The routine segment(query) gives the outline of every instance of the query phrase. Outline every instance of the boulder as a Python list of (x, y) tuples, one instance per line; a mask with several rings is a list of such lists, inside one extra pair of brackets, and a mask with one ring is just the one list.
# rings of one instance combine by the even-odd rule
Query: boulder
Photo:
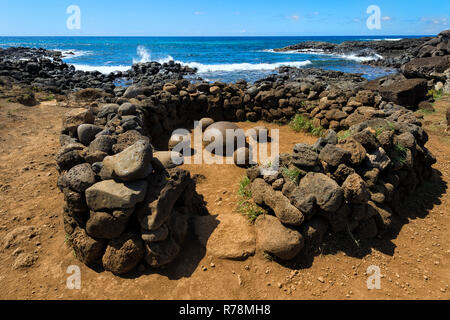
[(188, 186), (190, 181), (190, 175), (188, 171), (176, 169), (170, 173), (170, 177), (161, 177), (164, 179), (158, 180), (158, 186), (155, 181), (153, 186), (151, 185), (143, 202), (136, 209), (136, 213), (142, 229), (147, 230), (158, 230), (163, 224), (167, 222), (173, 213), (173, 211), (175, 204), (180, 198)]
[(366, 152), (365, 148), (357, 141), (354, 138), (350, 137), (339, 143), (338, 147), (347, 151), (351, 153), (351, 155), (350, 162), (354, 165), (358, 165), (362, 163), (365, 158), (367, 153)]
[(340, 164), (345, 163), (351, 158), (351, 153), (348, 151), (332, 144), (327, 144), (322, 150), (319, 155), (320, 160), (325, 162), (329, 165), (335, 167), (339, 166)]
[(288, 199), (284, 196), (282, 192), (276, 191), (270, 186), (262, 179), (258, 178), (259, 179), (255, 179), (251, 186), (251, 190), (253, 198), (256, 204), (261, 205), (265, 204), (273, 210), (275, 214), (281, 222), (288, 225), (299, 226), (303, 223), (304, 217), (302, 213), (297, 208), (292, 205)]
[(89, 124), (81, 124), (77, 129), (78, 138), (81, 143), (86, 146), (90, 146), (88, 145), (96, 138), (94, 137), (104, 129), (100, 127), (95, 125)]
[(131, 130), (124, 133), (119, 134), (116, 138), (116, 144), (112, 146), (112, 151), (116, 154), (121, 152), (127, 148), (133, 145), (138, 141), (141, 140), (145, 140), (150, 143), (150, 139), (149, 138), (142, 135), (142, 134), (135, 130)]
[(284, 226), (276, 217), (268, 215), (262, 215), (257, 218), (255, 223), (256, 235), (256, 243), (257, 249), (262, 250), (262, 251), (275, 256), (283, 260), (291, 260), (298, 255), (304, 246), (304, 240), (301, 234), (297, 231), (291, 228)]
[(135, 115), (137, 111), (137, 109), (135, 105), (130, 103), (123, 103), (118, 109), (118, 113), (120, 116)]
[(414, 79), (410, 79), (393, 81), (391, 84), (379, 87), (379, 91), (384, 100), (388, 101), (407, 107), (417, 107), (420, 102), (426, 99), (426, 95), (428, 91), (427, 86), (427, 82), (425, 79), (415, 78)]
[(344, 199), (344, 195), (343, 191), (335, 181), (325, 175), (321, 173), (315, 173), (310, 172), (306, 176), (302, 178), (299, 184), (299, 188), (303, 190), (305, 194), (314, 196), (317, 205), (324, 211), (329, 213), (333, 213), (337, 211), (341, 206)]
[(78, 109), (73, 109), (64, 115), (63, 122), (63, 131), (69, 132), (69, 133), (73, 135), (76, 131), (79, 125), (84, 124), (93, 124), (94, 122), (94, 117), (93, 113), (89, 110), (84, 108), (76, 108)]
[(86, 224), (86, 231), (88, 235), (94, 238), (99, 239), (114, 239), (120, 236), (125, 230), (128, 224), (129, 218), (134, 211), (131, 209), (124, 210), (116, 210), (111, 213), (103, 212), (91, 212), (90, 217)]
[(95, 211), (121, 209), (130, 209), (134, 208), (136, 204), (143, 201), (145, 197), (147, 188), (147, 182), (143, 180), (132, 182), (119, 183), (112, 180), (107, 180), (98, 183), (87, 189), (85, 193), (88, 206), (91, 210)]
[(75, 94), (76, 99), (79, 100), (85, 100), (90, 101), (97, 100), (105, 96), (106, 94), (103, 90), (95, 88), (87, 88), (77, 91)]
[(353, 139), (359, 143), (368, 151), (373, 151), (378, 149), (379, 147), (379, 143), (376, 138), (376, 137), (370, 129), (366, 129), (352, 135), (351, 139)]
[(86, 189), (87, 189), (96, 183), (96, 176), (90, 164), (85, 163), (77, 165), (72, 168), (58, 179), (58, 185), (61, 189), (65, 188), (69, 188), (74, 191), (80, 193), (84, 193)]
[(341, 187), (344, 191), (344, 196), (346, 200), (350, 203), (354, 204), (365, 203), (368, 201), (370, 196), (369, 189), (366, 183), (359, 175), (355, 173), (356, 174), (349, 175)]
[(102, 259), (103, 266), (105, 270), (110, 271), (116, 275), (122, 275), (131, 272), (140, 263), (144, 256), (145, 252), (144, 246), (141, 239), (135, 234), (130, 232), (125, 234), (118, 238), (110, 241), (107, 246)]
[(165, 169), (171, 169), (184, 164), (184, 158), (182, 154), (178, 152), (170, 151), (158, 151), (153, 154), (154, 157), (153, 162), (156, 171), (157, 168), (160, 172), (161, 171)]
[(366, 165), (370, 168), (376, 168), (380, 170), (381, 171), (385, 170), (389, 165), (391, 162), (390, 158), (388, 156), (384, 150), (380, 147), (375, 151), (368, 154), (366, 158)]
[(130, 99), (135, 98), (141, 95), (145, 95), (146, 93), (151, 91), (149, 88), (136, 85), (133, 85), (129, 86), (123, 95), (124, 98)]
[(358, 92), (355, 98), (355, 100), (363, 105), (368, 106), (373, 106), (374, 102), (374, 93), (370, 90), (362, 90)]
[(213, 151), (217, 154), (222, 153), (222, 155), (233, 156), (233, 154), (227, 154), (227, 150), (231, 150), (234, 152), (238, 146), (238, 140), (245, 145), (246, 139), (244, 131), (235, 124), (230, 122), (221, 121), (223, 122), (217, 122), (211, 125), (205, 130), (204, 135), (204, 144), (207, 150), (211, 152)]
[(161, 242), (145, 242), (145, 260), (147, 264), (154, 268), (158, 268), (162, 266), (166, 265), (172, 262), (179, 254), (181, 249), (179, 244), (171, 237)]
[(409, 78), (423, 78), (430, 79), (433, 73), (442, 73), (447, 70), (450, 66), (450, 55), (440, 56), (420, 58), (416, 58), (410, 61), (402, 66), (401, 70), (404, 75)]
[(89, 266), (93, 266), (101, 263), (101, 259), (104, 251), (105, 245), (104, 240), (97, 240), (88, 236), (84, 230), (78, 227), (71, 236), (71, 244), (74, 250), (75, 255), (79, 260)]
[(111, 114), (117, 114), (119, 109), (119, 105), (117, 104), (107, 104), (102, 106), (97, 114), (97, 118), (106, 118)]
[(112, 152), (113, 145), (116, 143), (116, 139), (108, 135), (101, 135), (99, 136), (98, 136), (90, 143), (89, 148), (89, 153), (102, 152), (107, 154), (111, 154)]
[(320, 137), (317, 141), (313, 146), (312, 149), (320, 153), (324, 147), (328, 144), (336, 145), (338, 142), (338, 138), (336, 132), (333, 130), (328, 130), (326, 136), (324, 137)]
[(319, 159), (318, 154), (314, 151), (312, 147), (306, 144), (296, 144), (293, 149), (294, 153), (292, 156), (292, 162), (295, 166), (300, 167), (314, 167), (319, 164)]
[(30, 107), (38, 105), (39, 103), (36, 99), (34, 93), (32, 92), (27, 92), (29, 93), (25, 93), (18, 96), (17, 101), (22, 105)]
[(111, 178), (122, 181), (133, 181), (145, 178), (151, 174), (153, 170), (152, 164), (151, 162), (153, 158), (153, 149), (150, 143), (145, 140), (140, 140), (120, 153), (113, 156), (106, 157), (103, 161), (103, 167), (100, 176), (104, 179), (111, 179)]
[(163, 87), (163, 90), (171, 94), (175, 94), (178, 93), (178, 89), (175, 85), (170, 83), (166, 83)]
[(193, 221), (194, 231), (199, 241), (207, 250), (207, 254), (219, 259), (238, 260), (244, 260), (255, 254), (256, 239), (255, 232), (251, 225), (243, 215), (231, 214), (224, 214), (217, 217), (208, 215), (195, 217)]

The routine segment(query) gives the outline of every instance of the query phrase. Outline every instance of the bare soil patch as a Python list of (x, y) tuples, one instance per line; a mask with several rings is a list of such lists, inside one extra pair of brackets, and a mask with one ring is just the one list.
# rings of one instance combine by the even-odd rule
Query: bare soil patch
[[(446, 97), (435, 104), (436, 113), (425, 115), (424, 126), (430, 136), (428, 147), (437, 158), (435, 183), (430, 184), (428, 192), (442, 193), (438, 202), (431, 205), (425, 199), (423, 203), (429, 211), (427, 215), (410, 218), (391, 241), (359, 248), (348, 238), (348, 250), (334, 252), (332, 240), (312, 261), (304, 261), (304, 265), (283, 265), (266, 259), (259, 253), (245, 261), (231, 261), (212, 258), (194, 237), (188, 239), (182, 252), (173, 265), (162, 270), (120, 278), (106, 272), (98, 272), (87, 267), (75, 259), (71, 250), (66, 246), (62, 218), (63, 196), (56, 187), (57, 173), (53, 157), (59, 147), (58, 140), (62, 116), (67, 110), (50, 101), (31, 108), (0, 100), (0, 271), (0, 299), (307, 299), (450, 299), (449, 195), (448, 186), (450, 179), (450, 138), (441, 124), (445, 119), (445, 110), (450, 104), (450, 98)], [(185, 169), (205, 177), (199, 180), (197, 189), (204, 197), (211, 215), (236, 215), (237, 189), (245, 170), (234, 166), (208, 166), (184, 165)], [(280, 129), (280, 152), (290, 152), (295, 144), (300, 142), (313, 143), (317, 138), (293, 132), (289, 127), (264, 124), (270, 128)], [(367, 290), (365, 270), (372, 265), (380, 266), (382, 274), (381, 290)], [(82, 282), (80, 290), (66, 290), (67, 268), (70, 264), (81, 267)], [(244, 129), (262, 124), (238, 123)], [(223, 238), (224, 244), (233, 236), (231, 232)], [(5, 238), (9, 244), (5, 248)]]

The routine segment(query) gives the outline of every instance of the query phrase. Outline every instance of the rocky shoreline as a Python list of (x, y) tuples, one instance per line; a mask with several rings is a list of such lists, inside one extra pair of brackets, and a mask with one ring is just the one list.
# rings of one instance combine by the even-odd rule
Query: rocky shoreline
[[(26, 91), (17, 101), (31, 104), (42, 91), (61, 94), (60, 101), (73, 108), (65, 115), (60, 139), (61, 149), (55, 157), (60, 173), (58, 185), (65, 197), (64, 222), (69, 241), (78, 259), (91, 266), (98, 265), (116, 274), (126, 274), (142, 263), (155, 268), (171, 263), (179, 254), (192, 220), (207, 213), (201, 196), (197, 194), (194, 180), (187, 171), (175, 168), (169, 151), (175, 129), (192, 126), (193, 121), (200, 120), (211, 125), (232, 127), (235, 121), (288, 123), (295, 116), (305, 117), (322, 137), (313, 145), (297, 144), (291, 154), (280, 155), (281, 166), (275, 174), (264, 175), (260, 167), (252, 167), (247, 170), (254, 202), (267, 209), (270, 214), (258, 218), (255, 224), (258, 250), (271, 254), (282, 260), (292, 260), (306, 245), (321, 243), (326, 234), (348, 231), (363, 239), (381, 236), (390, 228), (394, 215), (401, 216), (406, 202), (431, 175), (435, 158), (425, 147), (428, 137), (422, 128), (420, 115), (414, 112), (417, 108), (432, 109), (433, 92), (450, 92), (450, 52), (446, 49), (449, 43), (450, 31), (444, 31), (437, 38), (414, 40), (415, 47), (403, 55), (391, 58), (401, 62), (400, 73), (369, 82), (359, 75), (316, 69), (280, 68), (278, 73), (252, 83), (240, 81), (234, 84), (221, 82), (191, 81), (183, 77), (196, 71), (171, 62), (166, 64), (152, 63), (134, 65), (130, 71), (104, 75), (100, 73), (76, 71), (62, 61), (60, 53), (38, 49), (12, 48), (0, 51), (0, 91), (4, 94), (18, 87)], [(133, 84), (128, 87), (115, 86), (117, 79), (129, 79)], [(291, 170), (297, 173), (292, 180)]]
[(370, 65), (400, 69), (402, 65), (406, 64), (415, 58), (438, 57), (448, 55), (450, 51), (450, 48), (448, 43), (449, 31), (443, 31), (436, 37), (426, 37), (414, 39), (389, 40), (369, 41), (347, 41), (339, 44), (324, 42), (315, 42), (309, 41), (281, 48), (274, 49), (275, 52), (285, 52), (290, 51), (305, 52), (309, 52), (338, 55), (351, 55), (362, 58), (368, 58), (368, 61), (361, 62)]

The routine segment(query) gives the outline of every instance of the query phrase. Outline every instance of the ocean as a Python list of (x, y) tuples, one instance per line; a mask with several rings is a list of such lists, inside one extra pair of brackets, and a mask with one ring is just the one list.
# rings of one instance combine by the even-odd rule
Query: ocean
[(390, 40), (394, 41), (405, 37), (399, 36), (370, 36), (324, 37), (0, 37), (0, 47), (4, 48), (13, 46), (32, 47), (59, 50), (63, 52), (65, 62), (74, 65), (77, 70), (92, 71), (97, 70), (103, 73), (128, 70), (133, 63), (153, 61), (164, 62), (172, 60), (198, 69), (198, 76), (208, 81), (218, 81), (233, 82), (242, 79), (252, 82), (276, 72), (276, 68), (283, 66), (289, 66), (306, 68), (315, 67), (331, 70), (356, 73), (362, 73), (364, 77), (370, 80), (392, 73), (392, 71), (360, 64), (361, 61), (378, 58), (376, 57), (358, 57), (354, 55), (328, 55), (317, 53), (297, 53), (291, 52), (277, 53), (272, 50), (305, 41), (323, 41), (337, 43), (353, 40), (371, 41), (384, 40)]

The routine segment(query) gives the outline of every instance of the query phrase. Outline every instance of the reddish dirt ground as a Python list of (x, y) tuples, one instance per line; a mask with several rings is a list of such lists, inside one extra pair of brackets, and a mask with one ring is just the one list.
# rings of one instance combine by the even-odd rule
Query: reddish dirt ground
[[(66, 244), (62, 221), (63, 196), (56, 187), (57, 173), (54, 155), (60, 146), (58, 141), (62, 115), (68, 110), (51, 101), (35, 107), (26, 107), (0, 100), (0, 271), (0, 299), (272, 299), (450, 299), (450, 238), (449, 233), (450, 197), (447, 189), (450, 178), (450, 136), (444, 133), (445, 108), (450, 105), (450, 97), (446, 97), (436, 104), (437, 113), (425, 116), (425, 127), (431, 136), (428, 146), (439, 160), (434, 167), (441, 175), (436, 174), (434, 181), (426, 191), (434, 197), (434, 205), (430, 205), (428, 214), (409, 219), (401, 228), (392, 240), (375, 240), (370, 245), (358, 249), (349, 239), (344, 239), (342, 250), (336, 250), (336, 240), (330, 241), (314, 259), (304, 259), (299, 262), (285, 265), (268, 260), (259, 253), (243, 262), (214, 259), (210, 256), (194, 237), (187, 239), (183, 252), (171, 266), (158, 271), (146, 271), (121, 278), (106, 272), (98, 272), (83, 265), (74, 258), (72, 251)], [(193, 174), (202, 174), (207, 178), (199, 182), (197, 190), (204, 195), (210, 214), (239, 215), (236, 209), (238, 184), (245, 171), (234, 166), (207, 166), (185, 165)], [(312, 143), (316, 138), (293, 132), (288, 128), (271, 125), (268, 127), (280, 129), (280, 152), (288, 152), (298, 142)], [(81, 290), (66, 289), (67, 269), (71, 264), (81, 267)], [(368, 290), (366, 270), (371, 265), (380, 266), (381, 274), (381, 290)], [(16, 267), (22, 256), (37, 260), (29, 267)], [(16, 230), (16, 237), (11, 237), (12, 230)], [(241, 123), (244, 128), (253, 124)], [(10, 246), (5, 248), (5, 240)]]

